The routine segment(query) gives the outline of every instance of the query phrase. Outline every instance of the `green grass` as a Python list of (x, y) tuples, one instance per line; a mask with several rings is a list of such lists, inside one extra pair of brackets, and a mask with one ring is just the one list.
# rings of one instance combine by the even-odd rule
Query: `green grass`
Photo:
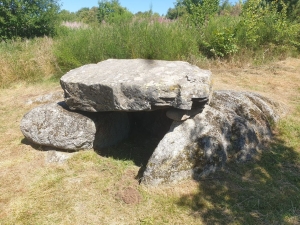
[[(246, 165), (237, 165), (234, 163), (229, 164), (225, 171), (221, 171), (215, 174), (211, 179), (204, 180), (199, 183), (199, 191), (196, 195), (180, 197), (178, 204), (184, 207), (188, 207), (194, 211), (195, 215), (203, 218), (209, 224), (296, 224), (300, 219), (300, 196), (299, 192), (300, 186), (300, 156), (299, 151), (295, 151), (295, 149), (287, 146), (282, 140), (276, 140), (269, 149), (262, 154), (261, 159), (254, 163), (249, 163)], [(209, 202), (210, 207), (206, 207)]]
[[(62, 75), (71, 69), (87, 64), (100, 62), (109, 58), (130, 59), (136, 58), (170, 60), (183, 60), (199, 65), (203, 65), (210, 59), (225, 62), (242, 65), (253, 64), (261, 64), (291, 56), (297, 57), (299, 53), (299, 24), (295, 24), (285, 21), (286, 27), (283, 33), (281, 28), (270, 16), (266, 18), (271, 25), (267, 28), (265, 23), (257, 21), (252, 21), (252, 17), (246, 18), (248, 23), (242, 24), (243, 18), (230, 16), (216, 16), (200, 27), (189, 26), (183, 21), (160, 21), (156, 18), (148, 17), (144, 18), (134, 17), (132, 21), (113, 24), (100, 24), (77, 29), (72, 29), (62, 26), (58, 27), (54, 39), (46, 37), (27, 40), (17, 40), (0, 43), (0, 87), (7, 87), (16, 82), (26, 82), (31, 83), (48, 79), (58, 80)], [(245, 40), (245, 33), (252, 29), (246, 27), (257, 23), (255, 29), (248, 34), (254, 36)], [(257, 35), (261, 38), (256, 40)]]
[(199, 56), (197, 40), (197, 35), (194, 29), (188, 29), (181, 24), (175, 22), (164, 24), (154, 21), (141, 19), (130, 23), (107, 25), (102, 25), (94, 28), (73, 30), (68, 30), (60, 31), (65, 34), (58, 37), (55, 51), (59, 67), (65, 72), (79, 66), (90, 63), (95, 63), (110, 58), (128, 59), (135, 58), (171, 60), (187, 60), (192, 56)]

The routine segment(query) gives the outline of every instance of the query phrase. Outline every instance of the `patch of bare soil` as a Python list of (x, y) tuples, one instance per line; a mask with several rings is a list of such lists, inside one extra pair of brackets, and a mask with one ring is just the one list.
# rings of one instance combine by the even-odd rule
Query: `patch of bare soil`
[(124, 203), (133, 205), (138, 204), (141, 200), (141, 196), (137, 189), (136, 189), (133, 187), (127, 187), (117, 193), (117, 196), (124, 201)]
[(117, 191), (115, 196), (118, 200), (122, 200), (125, 203), (131, 205), (135, 205), (141, 202), (142, 201), (142, 197), (140, 193), (139, 192), (138, 188), (139, 184), (137, 179), (136, 181), (136, 171), (134, 170), (127, 170), (129, 171), (125, 171), (121, 178), (115, 185)]

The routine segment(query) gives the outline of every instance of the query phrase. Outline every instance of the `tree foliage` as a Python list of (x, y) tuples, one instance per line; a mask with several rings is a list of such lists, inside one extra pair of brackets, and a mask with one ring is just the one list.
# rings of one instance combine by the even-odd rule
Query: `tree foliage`
[(171, 19), (175, 19), (181, 16), (186, 16), (190, 22), (191, 22), (197, 26), (202, 25), (203, 25), (206, 20), (211, 16), (215, 14), (218, 10), (220, 1), (218, 0), (177, 0), (176, 4), (174, 9), (169, 9), (167, 15), (167, 17)]
[(62, 21), (76, 21), (77, 18), (76, 13), (68, 11), (69, 10), (61, 10), (58, 15), (59, 20)]
[(101, 0), (100, 2), (99, 0), (98, 16), (98, 20), (101, 22), (106, 21), (104, 22), (113, 23), (120, 22), (126, 20), (131, 19), (133, 15), (125, 8), (121, 6), (118, 0), (110, 0), (112, 1), (105, 0)]
[(181, 18), (179, 17), (181, 17), (187, 13), (186, 8), (183, 6), (177, 6), (174, 8), (169, 8), (166, 15), (166, 18), (174, 20), (173, 19)]
[(295, 20), (299, 19), (300, 15), (300, 1), (298, 0), (264, 0), (263, 2), (267, 3), (268, 4), (272, 4), (276, 6), (278, 12), (282, 11), (284, 9), (283, 5), (287, 6), (286, 7), (286, 9), (287, 15), (290, 19)]
[(0, 37), (2, 40), (14, 38), (14, 37), (29, 38), (37, 36), (52, 35), (54, 32), (55, 23), (57, 14), (59, 9), (58, 0), (2, 0), (0, 3)]
[(77, 11), (76, 14), (77, 17), (79, 21), (88, 24), (96, 24), (98, 21), (97, 17), (98, 15), (98, 9), (97, 7), (93, 7), (91, 8), (83, 8)]

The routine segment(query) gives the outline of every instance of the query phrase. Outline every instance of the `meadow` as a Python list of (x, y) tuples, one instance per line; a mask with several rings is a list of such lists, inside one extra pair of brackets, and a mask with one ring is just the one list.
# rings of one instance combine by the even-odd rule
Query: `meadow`
[[(246, 224), (300, 224), (300, 61), (294, 24), (289, 25), (291, 33), (283, 33), (279, 41), (274, 38), (279, 36), (268, 32), (280, 32), (276, 29), (268, 30), (263, 27), (258, 40), (252, 43), (244, 41), (242, 31), (233, 36), (229, 28), (234, 29), (240, 18), (235, 18), (227, 21), (225, 16), (216, 18), (201, 29), (178, 22), (150, 20), (138, 18), (126, 24), (105, 24), (95, 27), (90, 26), (79, 29), (58, 27), (56, 36), (21, 40), (13, 40), (0, 43), (0, 132), (0, 224)], [(109, 58), (139, 58), (187, 61), (204, 69), (210, 69), (213, 74), (213, 86), (215, 90), (226, 89), (257, 92), (280, 103), (285, 112), (281, 120), (274, 128), (274, 139), (261, 154), (257, 160), (244, 164), (228, 163), (225, 169), (199, 181), (189, 180), (177, 184), (158, 187), (147, 187), (139, 185), (138, 172), (156, 146), (146, 137), (139, 137), (139, 141), (132, 137), (109, 150), (110, 154), (103, 154), (92, 151), (80, 151), (63, 163), (50, 163), (46, 160), (51, 151), (47, 151), (41, 146), (30, 144), (23, 136), (19, 128), (20, 121), (24, 114), (41, 103), (35, 102), (28, 104), (29, 100), (51, 92), (60, 90), (59, 78), (70, 69), (89, 63), (96, 63)]]

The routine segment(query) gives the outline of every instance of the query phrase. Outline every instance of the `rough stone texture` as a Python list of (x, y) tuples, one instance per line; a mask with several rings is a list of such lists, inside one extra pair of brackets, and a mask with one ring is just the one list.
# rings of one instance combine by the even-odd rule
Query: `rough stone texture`
[(212, 97), (211, 103), (204, 108), (203, 112), (183, 122), (178, 122), (174, 121), (169, 131), (161, 141), (151, 157), (148, 163), (142, 179), (142, 183), (148, 185), (156, 185), (166, 183), (173, 183), (183, 179), (190, 178), (198, 179), (213, 172), (218, 168), (222, 168), (229, 158), (242, 162), (249, 160), (255, 155), (272, 136), (270, 125), (279, 119), (277, 112), (277, 105), (270, 100), (257, 94), (246, 92), (222, 91), (215, 91)]
[(100, 148), (115, 144), (125, 138), (126, 138), (129, 132), (129, 121), (126, 113), (115, 113), (111, 112), (99, 113), (74, 112), (70, 111), (64, 101), (59, 103), (54, 103), (41, 106), (35, 108), (26, 114), (21, 121), (20, 127), (23, 134), (26, 138), (34, 143), (46, 146), (51, 146), (57, 148), (69, 150), (91, 149), (95, 146)]
[(166, 116), (171, 119), (175, 121), (184, 121), (190, 118), (191, 117), (195, 116), (197, 114), (202, 112), (204, 108), (204, 105), (202, 108), (198, 108), (189, 110), (171, 109), (170, 109), (166, 112)]
[(70, 71), (61, 78), (61, 85), (65, 93), (65, 100), (70, 109), (94, 112), (101, 111), (147, 111), (164, 107), (172, 107), (186, 110), (190, 110), (194, 101), (203, 100), (207, 100), (210, 93), (210, 71), (203, 70), (186, 62), (176, 61), (145, 60), (143, 59), (124, 59), (120, 60), (114, 59), (111, 59), (95, 64), (86, 65)]
[(45, 159), (46, 163), (50, 164), (55, 163), (61, 164), (65, 162), (75, 154), (77, 153), (58, 152), (60, 151), (52, 150), (50, 150), (46, 152), (46, 156)]
[(25, 104), (27, 105), (31, 105), (35, 103), (39, 104), (44, 103), (42, 104), (51, 103), (62, 101), (64, 100), (64, 94), (62, 90), (59, 91), (53, 92), (43, 95), (27, 100)]

